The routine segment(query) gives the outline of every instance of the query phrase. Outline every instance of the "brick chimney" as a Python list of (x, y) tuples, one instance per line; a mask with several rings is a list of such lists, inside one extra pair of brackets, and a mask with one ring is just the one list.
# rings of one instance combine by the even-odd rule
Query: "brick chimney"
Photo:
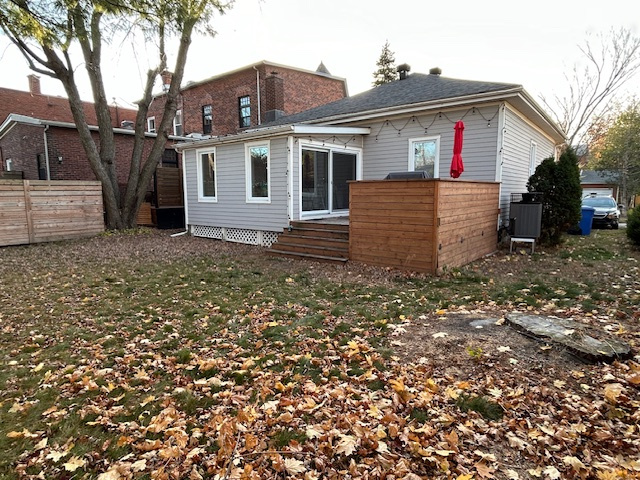
[(41, 95), (40, 78), (40, 77), (34, 74), (27, 75), (28, 79), (29, 85), (29, 90), (32, 95)]
[(161, 71), (162, 87), (163, 92), (168, 92), (169, 89), (171, 84), (172, 78), (172, 72), (171, 72), (167, 70)]
[(265, 80), (266, 107), (265, 120), (267, 122), (275, 120), (284, 115), (284, 80), (280, 77), (279, 77), (277, 72), (272, 72)]

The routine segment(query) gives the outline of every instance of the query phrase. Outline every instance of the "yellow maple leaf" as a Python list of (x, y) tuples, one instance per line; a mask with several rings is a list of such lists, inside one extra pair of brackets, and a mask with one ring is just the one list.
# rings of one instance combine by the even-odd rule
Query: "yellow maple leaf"
[(64, 463), (63, 465), (66, 471), (73, 472), (79, 468), (83, 468), (86, 464), (85, 460), (79, 457), (75, 456), (74, 456), (70, 458), (68, 462)]
[(473, 479), (473, 475), (471, 474), (462, 474), (457, 477), (456, 476), (456, 480), (471, 480)]

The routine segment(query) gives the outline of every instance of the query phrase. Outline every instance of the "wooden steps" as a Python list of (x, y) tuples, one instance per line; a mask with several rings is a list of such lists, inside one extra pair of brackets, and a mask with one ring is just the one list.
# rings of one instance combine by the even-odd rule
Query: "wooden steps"
[(339, 263), (347, 263), (349, 256), (349, 225), (315, 222), (295, 221), (279, 235), (278, 241), (269, 248), (269, 254), (293, 258), (304, 258), (312, 260)]

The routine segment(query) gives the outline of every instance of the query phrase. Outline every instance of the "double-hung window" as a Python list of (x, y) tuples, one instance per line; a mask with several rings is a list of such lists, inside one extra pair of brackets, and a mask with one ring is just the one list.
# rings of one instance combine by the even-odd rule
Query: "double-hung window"
[(151, 133), (155, 133), (156, 131), (156, 127), (155, 116), (153, 116), (147, 118), (147, 131)]
[(270, 155), (269, 157), (270, 146), (269, 142), (261, 142), (259, 143), (252, 143), (246, 144), (245, 149), (246, 190), (246, 198), (247, 202), (256, 203), (270, 203)]
[(408, 171), (425, 171), (428, 178), (438, 178), (439, 172), (438, 166), (439, 160), (439, 146), (440, 136), (414, 138), (409, 140), (409, 160)]
[(173, 122), (173, 127), (174, 135), (178, 136), (182, 136), (183, 134), (183, 127), (182, 110), (180, 109), (176, 111)]
[(251, 113), (250, 96), (243, 96), (238, 98), (239, 112), (239, 122), (240, 128), (245, 128), (251, 126)]
[(197, 150), (198, 167), (197, 165), (198, 181), (198, 199), (202, 202), (217, 202), (217, 177), (216, 154), (215, 148), (211, 149), (201, 150)]
[(211, 134), (212, 130), (212, 105), (202, 105), (202, 114), (203, 134), (208, 135), (206, 134)]

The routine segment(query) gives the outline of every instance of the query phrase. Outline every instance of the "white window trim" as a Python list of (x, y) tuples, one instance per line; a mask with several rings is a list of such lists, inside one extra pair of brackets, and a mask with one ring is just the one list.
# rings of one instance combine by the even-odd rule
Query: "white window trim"
[[(270, 140), (265, 141), (245, 143), (245, 179), (246, 199), (246, 203), (262, 203), (267, 204), (271, 203), (271, 180), (270, 175), (271, 171), (270, 160)], [(252, 197), (251, 178), (252, 178), (251, 171), (251, 161), (250, 148), (260, 146), (267, 146), (267, 197)]]
[[(198, 202), (205, 203), (217, 203), (218, 199), (218, 186), (217, 182), (218, 178), (218, 159), (215, 146), (210, 148), (196, 150), (196, 167), (198, 186)], [(214, 185), (216, 195), (215, 197), (209, 196), (204, 196), (203, 191), (202, 164), (201, 166), (202, 154), (213, 153), (214, 155), (215, 168)]]
[[(173, 123), (173, 131), (174, 135), (179, 136), (183, 136), (181, 135), (185, 132), (184, 131), (180, 134), (177, 133), (177, 128), (178, 126), (183, 127), (182, 109), (177, 109), (176, 112), (174, 116)], [(176, 121), (179, 115), (180, 119), (180, 123), (177, 123)]]
[[(147, 118), (147, 131), (150, 133), (155, 133), (156, 131), (155, 115)], [(153, 127), (152, 129), (151, 124), (153, 121)]]
[(436, 145), (436, 148), (434, 164), (434, 178), (439, 178), (440, 149), (440, 135), (435, 136), (429, 136), (421, 137), (409, 138), (408, 153), (408, 171), (415, 171), (415, 167), (414, 148), (413, 144), (417, 142), (431, 141), (435, 141)]
[(12, 171), (13, 165), (13, 161), (11, 158), (7, 158), (5, 164), (6, 162), (6, 170), (7, 172)]
[(531, 141), (530, 145), (529, 160), (529, 176), (532, 176), (535, 172), (537, 165), (537, 159), (536, 161), (537, 153), (537, 144), (535, 141)]

